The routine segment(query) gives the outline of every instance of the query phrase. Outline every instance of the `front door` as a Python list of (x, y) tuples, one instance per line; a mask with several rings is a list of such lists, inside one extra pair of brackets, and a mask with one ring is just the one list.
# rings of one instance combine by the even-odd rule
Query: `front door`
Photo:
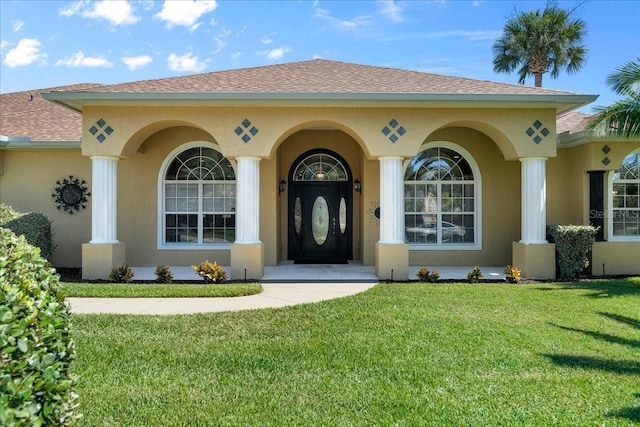
[(324, 151), (315, 151), (301, 156), (293, 166), (289, 182), (288, 236), (289, 259), (304, 263), (343, 263), (352, 257), (352, 188), (349, 170), (345, 163), (337, 154)]

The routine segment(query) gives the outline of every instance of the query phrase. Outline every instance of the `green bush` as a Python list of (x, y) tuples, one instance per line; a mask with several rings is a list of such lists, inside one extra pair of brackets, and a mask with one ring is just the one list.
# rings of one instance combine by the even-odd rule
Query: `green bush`
[(156, 277), (155, 282), (158, 283), (168, 284), (172, 283), (173, 279), (173, 274), (168, 266), (160, 265), (155, 268), (154, 273)]
[(205, 283), (211, 283), (216, 284), (224, 282), (226, 280), (227, 274), (225, 270), (219, 265), (215, 262), (211, 262), (207, 260), (198, 265), (192, 265), (193, 270), (204, 279)]
[(480, 266), (475, 266), (467, 275), (467, 281), (470, 283), (479, 283), (480, 280), (484, 278), (479, 267)]
[(22, 213), (17, 212), (13, 210), (11, 206), (0, 204), (0, 225), (2, 225), (8, 221), (19, 217), (23, 215)]
[(593, 226), (577, 225), (551, 225), (548, 229), (548, 240), (556, 245), (556, 261), (558, 272), (558, 279), (561, 280), (571, 281), (577, 279), (580, 273), (589, 265), (588, 254), (591, 249), (595, 239), (597, 228)]
[(44, 214), (31, 212), (5, 222), (2, 226), (12, 231), (17, 235), (24, 235), (28, 243), (41, 249), (39, 255), (46, 259), (50, 259), (53, 252), (53, 247), (51, 227), (51, 222)]
[(120, 267), (116, 267), (112, 268), (109, 276), (111, 280), (116, 283), (128, 283), (133, 278), (134, 274), (131, 268), (124, 262)]
[(75, 411), (77, 407), (77, 397), (73, 390), (75, 378), (71, 371), (72, 362), (75, 358), (75, 347), (70, 335), (70, 311), (64, 300), (55, 270), (39, 254), (39, 249), (29, 245), (23, 236), (18, 237), (9, 230), (0, 228), (0, 352), (0, 425), (9, 426), (68, 426), (79, 416)]

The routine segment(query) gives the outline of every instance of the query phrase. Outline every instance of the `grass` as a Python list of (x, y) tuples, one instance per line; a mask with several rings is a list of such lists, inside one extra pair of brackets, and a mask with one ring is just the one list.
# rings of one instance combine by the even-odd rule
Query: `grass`
[(84, 416), (81, 426), (257, 425), (266, 426), (328, 425), (485, 426), (587, 426), (591, 425), (624, 426), (640, 422), (640, 278), (565, 284), (382, 284), (364, 293), (345, 298), (285, 308), (214, 314), (167, 316), (73, 315), (77, 354), (78, 391)]
[(156, 297), (160, 298), (179, 297), (233, 297), (259, 294), (263, 289), (259, 283), (233, 284), (178, 284), (104, 283), (77, 283), (61, 282), (64, 295), (70, 297), (110, 297), (129, 298), (144, 297), (149, 298)]

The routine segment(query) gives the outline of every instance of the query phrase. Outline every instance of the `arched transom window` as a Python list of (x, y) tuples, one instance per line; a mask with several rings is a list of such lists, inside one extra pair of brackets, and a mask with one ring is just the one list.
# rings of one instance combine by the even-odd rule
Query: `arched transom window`
[(163, 220), (162, 244), (168, 246), (198, 246), (225, 243), (232, 243), (235, 239), (235, 201), (236, 189), (235, 172), (230, 162), (218, 151), (210, 147), (194, 146), (181, 151), (170, 160), (165, 170), (162, 188)]
[(629, 155), (624, 159), (620, 168), (611, 174), (609, 195), (610, 197), (611, 215), (609, 215), (609, 233), (611, 238), (615, 240), (640, 240), (640, 152)]
[(348, 181), (348, 174), (343, 164), (337, 158), (325, 153), (320, 154), (313, 154), (301, 161), (298, 165), (293, 175), (293, 181)]
[(435, 146), (423, 150), (408, 163), (404, 177), (405, 199), (405, 227), (407, 243), (415, 246), (436, 247), (469, 247), (478, 245), (479, 235), (478, 225), (479, 199), (479, 189), (478, 180), (471, 163), (458, 149), (441, 146)]

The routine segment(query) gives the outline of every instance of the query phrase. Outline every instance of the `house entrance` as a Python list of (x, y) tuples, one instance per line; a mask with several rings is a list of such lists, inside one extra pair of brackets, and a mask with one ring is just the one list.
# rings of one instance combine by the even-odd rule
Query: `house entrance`
[(348, 166), (342, 157), (335, 153), (327, 150), (313, 150), (302, 155), (295, 161), (289, 175), (288, 224), (288, 258), (298, 263), (345, 263), (352, 258), (352, 218), (353, 214), (351, 174)]

